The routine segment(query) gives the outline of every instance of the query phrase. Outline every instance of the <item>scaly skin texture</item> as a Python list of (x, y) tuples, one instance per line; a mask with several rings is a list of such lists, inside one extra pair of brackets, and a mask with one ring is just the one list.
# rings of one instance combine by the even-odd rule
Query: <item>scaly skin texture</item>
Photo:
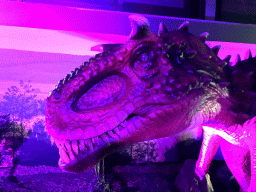
[(208, 172), (211, 162), (219, 146), (221, 147), (221, 151), (228, 166), (241, 187), (241, 192), (256, 191), (256, 163), (256, 138), (255, 125), (256, 121), (255, 114), (256, 89), (255, 85), (256, 75), (255, 77), (256, 69), (256, 58), (252, 58), (251, 52), (249, 50), (249, 57), (247, 60), (241, 61), (240, 56), (238, 55), (237, 63), (232, 67), (228, 65), (224, 68), (226, 75), (230, 80), (230, 85), (228, 86), (229, 92), (229, 102), (222, 101), (223, 105), (225, 105), (228, 112), (239, 117), (236, 119), (245, 119), (241, 122), (236, 124), (231, 124), (228, 126), (221, 124), (206, 124), (203, 126), (204, 132), (204, 137), (199, 158), (196, 164), (196, 174), (202, 179), (204, 175)]
[[(183, 23), (177, 31), (168, 31), (164, 25), (160, 23), (158, 36), (150, 31), (148, 21), (143, 17), (132, 15), (130, 19), (132, 27), (132, 31), (128, 41), (124, 45), (119, 45), (92, 58), (63, 79), (59, 83), (47, 99), (46, 116), (46, 125), (48, 132), (54, 139), (60, 154), (59, 167), (65, 170), (75, 172), (83, 172), (99, 162), (105, 156), (125, 146), (144, 141), (171, 136), (196, 127), (208, 122), (217, 122), (224, 125), (241, 123), (246, 120), (229, 114), (221, 104), (228, 99), (227, 79), (223, 68), (229, 61), (229, 56), (224, 60), (218, 59), (217, 54), (219, 47), (209, 48), (205, 43), (208, 33), (203, 33), (198, 38), (188, 32), (188, 22)], [(222, 120), (224, 116), (228, 118)]]

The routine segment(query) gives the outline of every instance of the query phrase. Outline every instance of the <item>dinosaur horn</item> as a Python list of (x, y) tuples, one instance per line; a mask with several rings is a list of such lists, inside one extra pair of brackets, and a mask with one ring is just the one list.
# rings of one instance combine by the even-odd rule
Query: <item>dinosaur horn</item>
[(221, 48), (221, 46), (219, 45), (216, 46), (215, 45), (212, 49), (215, 54), (218, 55), (218, 53)]
[(231, 55), (227, 55), (224, 60), (224, 62), (225, 60), (228, 64), (231, 58)]
[(207, 38), (209, 35), (209, 33), (207, 32), (203, 32), (205, 33), (200, 34), (199, 39), (200, 39), (205, 42)]
[(248, 59), (252, 59), (252, 54), (250, 48), (247, 54), (249, 55), (248, 58)]
[(187, 21), (183, 22), (179, 27), (178, 30), (186, 32), (188, 31), (188, 26), (189, 22)]
[(149, 24), (148, 20), (144, 17), (139, 15), (130, 15), (129, 18), (131, 25), (132, 30), (130, 35), (129, 38), (129, 39), (133, 40), (140, 39), (144, 38), (148, 36), (150, 32)]
[(166, 27), (163, 23), (160, 23), (159, 26), (158, 34), (159, 36), (163, 33), (167, 33), (168, 31)]
[(238, 53), (236, 59), (234, 63), (236, 64), (240, 62), (241, 62), (241, 58), (239, 54)]
[(230, 58), (231, 60), (231, 55), (228, 55), (224, 58), (226, 59), (224, 59), (217, 64), (218, 66), (222, 68), (226, 66), (228, 63), (229, 65)]

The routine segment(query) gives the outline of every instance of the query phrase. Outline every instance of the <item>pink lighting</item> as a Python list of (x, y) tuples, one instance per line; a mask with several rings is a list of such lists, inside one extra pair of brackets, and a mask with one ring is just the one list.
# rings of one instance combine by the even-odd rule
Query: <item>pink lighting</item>
[[(10, 86), (14, 86), (18, 84), (20, 80), (27, 81), (32, 80), (31, 84), (37, 95), (37, 99), (46, 99), (58, 81), (64, 77), (91, 57), (103, 50), (101, 44), (121, 44), (127, 41), (130, 30), (128, 17), (129, 13), (114, 12), (45, 4), (39, 4), (15, 2), (11, 1), (2, 1), (0, 8), (0, 100), (3, 101), (3, 96)], [(254, 128), (254, 124), (245, 124), (247, 133), (243, 133), (242, 126), (238, 127), (230, 127), (234, 130), (223, 131), (227, 127), (211, 124), (203, 126), (204, 132), (204, 141), (197, 165), (196, 173), (202, 180), (209, 169), (210, 164), (220, 145), (225, 152), (226, 157), (230, 160), (240, 151), (244, 152), (245, 139), (247, 139), (253, 135), (250, 129)], [(253, 57), (255, 56), (256, 44), (233, 42), (211, 41), (206, 41), (206, 44), (211, 48), (217, 45), (223, 46), (218, 53), (219, 59), (224, 59), (227, 55), (231, 55), (230, 62), (234, 64), (238, 53), (242, 60), (247, 59), (249, 48), (252, 52)], [(158, 150), (166, 151), (166, 146), (175, 145), (179, 142), (192, 138), (199, 139), (202, 135), (202, 129), (199, 125), (198, 127), (188, 132), (175, 135), (171, 138), (164, 138), (155, 145)], [(99, 123), (95, 129), (102, 131), (99, 135), (108, 131), (109, 126), (114, 127), (121, 122), (120, 118), (124, 116), (124, 111), (118, 112), (113, 110), (114, 118), (106, 117), (106, 123)], [(229, 166), (233, 167), (234, 174), (240, 185), (244, 191), (248, 190), (249, 185), (243, 177), (238, 177), (244, 172), (233, 162), (229, 162)], [(131, 102), (123, 107), (132, 114), (135, 108)], [(97, 104), (105, 99), (103, 96), (97, 99), (94, 94), (88, 96), (95, 97), (94, 104)], [(160, 163), (165, 157), (163, 151), (156, 159)], [(168, 27), (173, 27), (170, 18), (164, 17), (159, 18), (166, 19)], [(256, 154), (256, 148), (254, 144), (255, 139), (249, 142)], [(187, 19), (191, 22), (200, 22), (205, 24), (208, 21), (197, 21)], [(253, 163), (252, 168), (253, 173), (256, 172), (255, 165)], [(96, 64), (93, 72), (97, 75), (97, 68)], [(114, 69), (105, 67), (112, 73)], [(219, 105), (218, 113), (223, 110)], [(184, 18), (175, 18), (180, 22)], [(121, 61), (125, 60), (127, 57), (122, 56)], [(116, 82), (111, 79), (107, 79), (108, 82)], [(99, 118), (94, 111), (95, 119)], [(112, 94), (121, 92), (119, 89)], [(158, 21), (152, 24), (158, 26)], [(136, 121), (140, 122), (134, 117), (134, 125)], [(194, 121), (199, 124), (198, 118)], [(53, 130), (56, 135), (60, 133)], [(158, 16), (150, 16), (157, 19)], [(83, 135), (79, 132), (78, 136)], [(256, 180), (253, 176), (253, 182)], [(256, 159), (255, 153), (253, 158)], [(156, 127), (160, 127), (157, 123)], [(63, 151), (59, 154), (63, 155)]]

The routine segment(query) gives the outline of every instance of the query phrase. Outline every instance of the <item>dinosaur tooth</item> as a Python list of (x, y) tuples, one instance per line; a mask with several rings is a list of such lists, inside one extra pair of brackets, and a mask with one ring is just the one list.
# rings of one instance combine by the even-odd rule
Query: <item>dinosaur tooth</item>
[(120, 131), (126, 127), (128, 125), (123, 124), (125, 123), (120, 123), (120, 125), (118, 125), (119, 131)]
[(118, 127), (117, 126), (114, 130), (115, 133), (119, 136), (120, 136), (120, 132)]
[(110, 145), (109, 138), (104, 132), (103, 134), (99, 136), (103, 142), (107, 144), (108, 145)]
[(100, 142), (98, 136), (92, 138), (92, 143), (94, 147), (96, 147), (100, 145)]
[(209, 35), (209, 33), (207, 32), (203, 32), (205, 33), (200, 34), (199, 39), (200, 39), (205, 42), (207, 38)]
[(84, 144), (87, 148), (88, 149), (91, 151), (95, 150), (94, 149), (93, 144), (94, 146), (94, 144), (92, 140), (93, 138), (89, 139), (85, 139), (84, 141)]
[(108, 135), (116, 141), (120, 140), (119, 139), (119, 136), (116, 134), (115, 134), (113, 130), (111, 130), (107, 132)]
[(99, 137), (101, 136), (95, 136), (97, 137), (93, 137), (92, 140), (92, 141), (95, 147), (99, 148), (105, 146), (105, 142), (103, 142), (103, 140)]
[(190, 22), (186, 21), (184, 22), (179, 26), (178, 30), (186, 32), (188, 31), (188, 27), (189, 23)]
[(124, 128), (120, 130), (120, 138), (124, 138), (124, 137), (128, 136), (129, 133), (128, 132), (127, 128)]
[(68, 153), (71, 160), (73, 160), (75, 157), (72, 149), (71, 148), (71, 141), (69, 140), (65, 140), (64, 146), (65, 146), (67, 150), (67, 154)]
[(127, 126), (127, 130), (128, 130), (130, 134), (134, 132), (135, 130), (135, 125), (133, 123), (129, 123)]
[(72, 150), (76, 156), (77, 155), (78, 155), (79, 150), (78, 145), (79, 145), (78, 140), (72, 140), (71, 143)]
[(88, 149), (86, 145), (85, 147), (84, 140), (80, 139), (82, 140), (79, 140), (79, 149), (82, 153), (83, 152)]
[(61, 146), (59, 150), (59, 154), (62, 162), (66, 164), (68, 164), (70, 161), (69, 155), (68, 155), (66, 151), (65, 151), (63, 146)]

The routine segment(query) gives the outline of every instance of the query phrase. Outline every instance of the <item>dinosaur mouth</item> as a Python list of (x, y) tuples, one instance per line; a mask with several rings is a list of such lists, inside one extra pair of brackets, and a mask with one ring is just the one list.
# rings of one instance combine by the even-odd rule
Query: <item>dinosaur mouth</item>
[(59, 149), (60, 158), (58, 163), (60, 168), (66, 171), (80, 173), (78, 172), (83, 172), (87, 170), (96, 164), (99, 160), (103, 158), (107, 155), (115, 151), (124, 147), (126, 145), (121, 140), (136, 130), (136, 127), (134, 126), (135, 122), (139, 120), (137, 116), (133, 116), (128, 120), (125, 121), (112, 130), (98, 136), (92, 138), (81, 140), (69, 141), (71, 140), (62, 141), (55, 138), (55, 142)]
[(154, 121), (160, 117), (158, 117), (162, 112), (162, 115), (166, 113), (168, 109), (172, 108), (171, 104), (167, 106), (155, 107), (154, 108), (158, 108), (157, 114), (153, 112), (147, 115), (147, 118), (134, 113), (130, 114), (125, 120), (113, 129), (102, 134), (98, 136), (86, 139), (73, 140), (54, 138), (56, 145), (59, 149), (59, 153), (60, 157), (59, 162), (59, 167), (64, 170), (71, 172), (83, 172), (95, 165), (95, 163), (109, 154), (117, 150), (122, 148), (127, 145), (123, 140), (128, 137), (132, 134), (136, 132), (141, 125), (147, 123), (147, 121)]
[[(66, 171), (79, 173), (87, 170), (92, 167), (103, 158), (108, 155), (117, 150), (122, 148), (127, 145), (126, 140), (128, 138), (132, 135), (137, 133), (141, 128), (142, 126), (146, 126), (153, 122), (168, 121), (173, 116), (178, 113), (188, 110), (188, 106), (192, 103), (197, 102), (200, 97), (196, 97), (201, 94), (203, 90), (194, 90), (195, 94), (190, 94), (190, 98), (181, 100), (175, 104), (150, 107), (153, 110), (146, 110), (145, 114), (141, 111), (142, 116), (138, 114), (133, 113), (128, 116), (125, 120), (113, 129), (106, 132), (102, 134), (88, 139), (70, 140), (66, 139), (66, 140), (54, 138), (56, 144), (59, 149), (60, 158), (59, 161), (59, 167)], [(150, 113), (147, 111), (151, 111)]]

